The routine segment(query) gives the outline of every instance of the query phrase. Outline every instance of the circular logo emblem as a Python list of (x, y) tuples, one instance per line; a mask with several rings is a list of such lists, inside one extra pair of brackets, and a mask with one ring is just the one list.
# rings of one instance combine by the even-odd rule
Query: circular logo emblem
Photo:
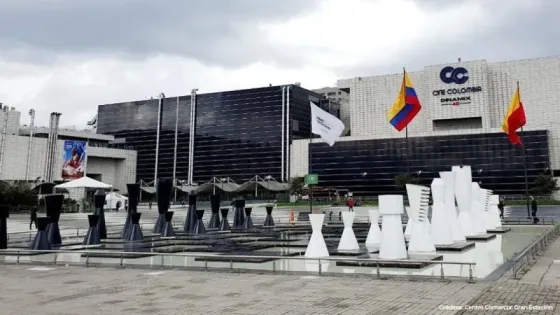
[(461, 67), (454, 68), (450, 66), (443, 68), (440, 73), (440, 77), (441, 81), (447, 84), (453, 83), (458, 84), (463, 84), (467, 82), (469, 78), (468, 72), (465, 68)]

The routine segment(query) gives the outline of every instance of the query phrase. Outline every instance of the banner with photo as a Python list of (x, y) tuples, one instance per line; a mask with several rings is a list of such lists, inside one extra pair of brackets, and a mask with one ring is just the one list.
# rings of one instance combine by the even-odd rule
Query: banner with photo
[(63, 180), (71, 180), (78, 179), (84, 176), (85, 172), (87, 156), (87, 141), (79, 141), (67, 140), (64, 142), (63, 155), (63, 160), (64, 162), (62, 170), (62, 176)]

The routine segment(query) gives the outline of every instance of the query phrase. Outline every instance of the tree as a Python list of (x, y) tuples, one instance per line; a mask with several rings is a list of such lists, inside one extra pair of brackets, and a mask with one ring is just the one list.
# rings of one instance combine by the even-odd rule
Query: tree
[(31, 206), (36, 205), (37, 201), (37, 195), (32, 189), (31, 185), (24, 181), (16, 181), (12, 183), (0, 182), (0, 204), (3, 204), (17, 207), (18, 209), (21, 207), (27, 207)]
[(394, 179), (395, 181), (395, 185), (398, 190), (405, 190), (406, 188), (406, 184), (418, 184), (420, 179), (416, 176), (411, 174), (401, 173), (396, 175)]
[(556, 192), (560, 189), (557, 184), (557, 180), (550, 173), (544, 173), (537, 176), (533, 184), (534, 186), (532, 190), (535, 195), (549, 196)]
[(293, 177), (295, 178), (291, 178), (290, 183), (289, 190), (291, 195), (296, 196), (304, 195), (308, 192), (305, 186), (305, 178), (303, 177)]

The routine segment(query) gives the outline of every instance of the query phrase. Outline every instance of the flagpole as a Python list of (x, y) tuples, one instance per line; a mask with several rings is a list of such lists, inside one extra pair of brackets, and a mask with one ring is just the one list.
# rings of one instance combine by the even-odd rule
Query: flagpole
[[(410, 175), (410, 155), (409, 146), (408, 131), (408, 127), (409, 126), (405, 127), (405, 135), (406, 155), (407, 163), (406, 174), (407, 182)], [(406, 71), (404, 66), (403, 69), (403, 87), (404, 87), (406, 82), (405, 81)]]
[[(523, 139), (524, 134), (523, 127), (521, 127), (520, 129), (521, 137), (520, 135), (521, 141), (522, 151), (524, 170), (525, 188), (526, 200), (527, 218), (531, 219), (530, 207), (529, 192), (528, 177), (527, 164), (526, 151), (525, 144)], [(517, 81), (517, 91), (519, 94), (519, 101), (521, 104), (521, 96), (519, 84), (519, 81)]]
[[(312, 174), (312, 135), (313, 135), (312, 131), (312, 127), (310, 124), (309, 144), (308, 153), (309, 159), (308, 174)], [(308, 183), (308, 187), (310, 191), (309, 194), (309, 208), (311, 215), (313, 212), (313, 185), (309, 184)]]

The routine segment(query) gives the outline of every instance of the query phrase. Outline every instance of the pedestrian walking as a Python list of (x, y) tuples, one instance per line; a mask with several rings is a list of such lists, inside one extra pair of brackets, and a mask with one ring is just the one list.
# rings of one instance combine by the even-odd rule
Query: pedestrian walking
[(34, 224), (36, 229), (37, 229), (37, 214), (38, 210), (37, 207), (33, 207), (30, 211), (30, 217), (29, 230), (32, 230), (33, 223)]

